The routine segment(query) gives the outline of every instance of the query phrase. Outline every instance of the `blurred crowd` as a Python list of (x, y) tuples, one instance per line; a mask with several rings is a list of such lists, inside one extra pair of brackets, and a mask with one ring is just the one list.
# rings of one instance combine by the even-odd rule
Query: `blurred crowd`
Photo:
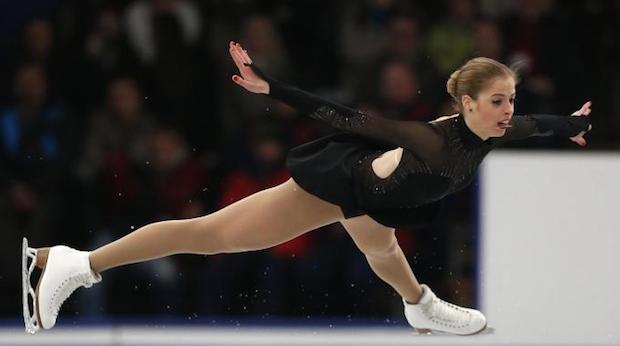
[[(2, 246), (0, 293), (14, 304), (1, 304), (0, 315), (16, 314), (20, 306), (19, 244), (23, 235), (35, 246), (61, 243), (90, 250), (153, 221), (202, 216), (290, 178), (283, 162), (288, 149), (328, 133), (333, 130), (264, 95), (249, 94), (229, 81), (235, 69), (227, 54), (230, 39), (242, 43), (258, 66), (275, 78), (375, 114), (396, 119), (426, 121), (455, 112), (444, 85), (449, 74), (473, 56), (487, 56), (517, 68), (521, 80), (517, 90), (516, 113), (571, 114), (587, 100), (593, 100), (593, 130), (589, 136), (589, 150), (620, 148), (620, 98), (620, 76), (619, 1), (487, 0), (405, 1), (393, 0), (304, 1), (192, 0), (25, 0), (0, 3), (0, 238)], [(103, 284), (71, 299), (66, 310), (86, 315), (105, 316), (123, 314), (163, 313), (196, 318), (207, 315), (240, 314), (319, 316), (400, 315), (400, 302), (390, 288), (376, 277), (338, 223), (265, 251), (217, 256), (176, 256), (105, 272)], [(397, 230), (398, 239), (420, 281), (429, 283), (441, 296), (458, 304), (475, 305), (476, 230), (474, 186), (446, 200), (440, 221), (426, 228)], [(569, 141), (555, 138), (540, 138), (510, 145), (516, 148), (575, 148)]]

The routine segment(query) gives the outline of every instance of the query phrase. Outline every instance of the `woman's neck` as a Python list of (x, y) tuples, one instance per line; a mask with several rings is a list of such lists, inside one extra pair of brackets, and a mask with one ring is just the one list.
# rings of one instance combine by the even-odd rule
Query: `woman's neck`
[(477, 126), (474, 122), (470, 120), (470, 117), (467, 117), (463, 116), (463, 118), (467, 127), (468, 127), (470, 131), (480, 138), (481, 140), (486, 141), (486, 140), (491, 137), (489, 136), (482, 131), (480, 126)]

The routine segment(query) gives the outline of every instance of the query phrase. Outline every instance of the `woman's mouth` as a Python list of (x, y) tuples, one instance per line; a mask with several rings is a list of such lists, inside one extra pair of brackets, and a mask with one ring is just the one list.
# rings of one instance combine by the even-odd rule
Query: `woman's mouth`
[(506, 129), (511, 127), (513, 126), (509, 124), (510, 120), (511, 119), (506, 119), (497, 123), (499, 128), (502, 129)]

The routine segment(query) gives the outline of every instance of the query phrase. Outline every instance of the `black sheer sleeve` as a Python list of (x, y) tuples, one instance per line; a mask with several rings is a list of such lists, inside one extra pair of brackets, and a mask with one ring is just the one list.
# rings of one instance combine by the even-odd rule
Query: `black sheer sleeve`
[(334, 128), (405, 148), (425, 159), (436, 158), (444, 143), (444, 138), (436, 127), (427, 123), (415, 121), (399, 121), (364, 113), (357, 110), (320, 97), (274, 79), (267, 76), (254, 65), (249, 65), (255, 73), (268, 82), (270, 87), (270, 96), (286, 103), (293, 107), (305, 112), (312, 118), (327, 122)]
[(565, 116), (537, 114), (512, 116), (510, 123), (512, 127), (508, 129), (503, 137), (498, 138), (496, 142), (501, 143), (514, 140), (524, 139), (533, 136), (549, 136), (553, 135), (567, 137), (572, 137), (583, 131), (587, 131), (590, 124), (588, 116)]

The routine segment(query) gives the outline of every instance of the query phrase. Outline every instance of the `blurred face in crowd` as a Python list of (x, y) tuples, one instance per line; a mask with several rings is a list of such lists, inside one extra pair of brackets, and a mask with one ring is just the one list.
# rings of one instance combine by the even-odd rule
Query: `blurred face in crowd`
[(115, 11), (111, 10), (103, 10), (99, 15), (98, 21), (99, 29), (102, 34), (107, 37), (114, 37), (118, 36), (121, 32), (121, 25), (119, 15)]
[(154, 0), (150, 3), (155, 11), (156, 12), (162, 12), (160, 13), (172, 12), (178, 4), (178, 0)]
[(412, 70), (407, 64), (399, 62), (392, 62), (384, 66), (381, 73), (380, 88), (381, 86), (381, 95), (383, 99), (391, 104), (399, 106), (411, 104), (417, 96), (418, 84), (415, 76)]
[(513, 115), (515, 98), (516, 94), (515, 89), (515, 79), (511, 76), (499, 76), (488, 81), (485, 88), (474, 98), (468, 95), (463, 96), (462, 100), (468, 125), (472, 128), (478, 129), (477, 135), (482, 135), (483, 139), (491, 137), (500, 137), (504, 135), (506, 131), (506, 125)]
[(31, 58), (33, 58), (40, 62), (48, 56), (53, 44), (53, 34), (51, 26), (48, 21), (36, 19), (30, 22), (25, 30), (26, 34), (26, 46)]
[(177, 167), (180, 163), (184, 161), (187, 156), (185, 145), (178, 133), (173, 130), (167, 129), (153, 131), (151, 139), (151, 152), (153, 156), (153, 161), (154, 165), (159, 171), (166, 172), (170, 171)]
[(497, 60), (501, 58), (502, 52), (502, 37), (496, 24), (492, 22), (482, 21), (475, 26), (474, 37), (474, 48), (476, 55), (491, 58)]
[(142, 107), (141, 94), (135, 82), (131, 79), (127, 78), (113, 80), (109, 85), (108, 98), (108, 106), (111, 112), (115, 114), (124, 123), (130, 123), (137, 119), (141, 115)]
[(380, 9), (387, 9), (391, 6), (393, 5), (394, 1), (392, 0), (368, 0), (367, 2), (370, 6), (371, 8)]
[(254, 151), (257, 158), (261, 165), (268, 167), (273, 167), (280, 163), (281, 159), (283, 156), (284, 151), (282, 143), (276, 138), (261, 138), (263, 139), (256, 140), (254, 144)]
[(555, 5), (553, 0), (519, 0), (515, 3), (517, 4), (517, 8), (516, 8), (518, 16), (524, 19), (529, 20), (537, 20), (543, 16), (551, 10)]
[(414, 57), (416, 53), (418, 44), (417, 29), (417, 24), (413, 19), (404, 17), (398, 17), (390, 20), (388, 35), (388, 49), (392, 55), (404, 59), (410, 59)]
[(243, 39), (247, 43), (248, 49), (252, 50), (253, 53), (258, 54), (264, 54), (268, 53), (272, 50), (277, 50), (279, 45), (278, 40), (278, 36), (272, 22), (269, 18), (262, 16), (251, 16), (246, 19), (244, 24)]
[(471, 20), (474, 16), (475, 12), (475, 8), (472, 0), (451, 0), (448, 7), (452, 16), (462, 21), (466, 21)]
[(39, 106), (45, 103), (47, 92), (47, 82), (45, 73), (42, 67), (37, 65), (32, 64), (20, 67), (17, 72), (15, 84), (16, 94), (18, 100), (23, 106), (32, 107)]

